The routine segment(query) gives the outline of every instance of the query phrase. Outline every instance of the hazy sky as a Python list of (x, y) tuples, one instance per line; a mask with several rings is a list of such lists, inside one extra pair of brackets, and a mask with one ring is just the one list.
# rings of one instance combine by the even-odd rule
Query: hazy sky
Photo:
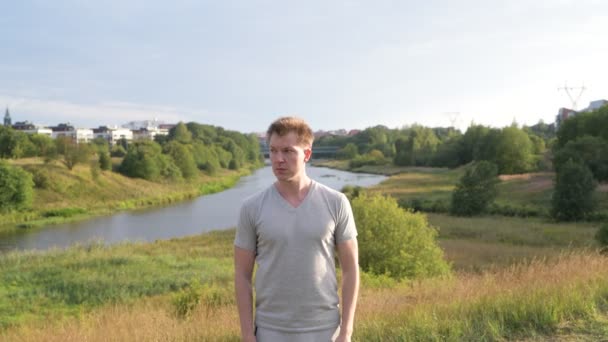
[(122, 124), (132, 120), (157, 119), (167, 122), (194, 121), (245, 132), (262, 131), (279, 115), (295, 114), (308, 120), (314, 129), (363, 128), (379, 124), (394, 128), (417, 123), (427, 126), (449, 126), (458, 112), (457, 125), (463, 129), (472, 121), (501, 128), (512, 123), (533, 124), (540, 120), (552, 123), (559, 107), (571, 107), (567, 93), (557, 90), (567, 81), (569, 87), (586, 86), (577, 106), (582, 109), (592, 100), (608, 98), (608, 1), (576, 0), (456, 0), (399, 1), (379, 0), (234, 1), (172, 0), (90, 0), (22, 0), (4, 2), (0, 19), (0, 109), (9, 108), (14, 121), (28, 120), (41, 125), (69, 122), (81, 127)]

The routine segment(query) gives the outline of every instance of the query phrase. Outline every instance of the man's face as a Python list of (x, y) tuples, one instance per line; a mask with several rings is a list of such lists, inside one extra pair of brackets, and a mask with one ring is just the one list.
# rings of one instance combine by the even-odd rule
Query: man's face
[(273, 133), (270, 138), (270, 158), (274, 175), (280, 181), (295, 181), (304, 175), (305, 164), (309, 159), (311, 155), (311, 150), (309, 146), (303, 146), (298, 143), (298, 138), (295, 132), (290, 132), (283, 136)]

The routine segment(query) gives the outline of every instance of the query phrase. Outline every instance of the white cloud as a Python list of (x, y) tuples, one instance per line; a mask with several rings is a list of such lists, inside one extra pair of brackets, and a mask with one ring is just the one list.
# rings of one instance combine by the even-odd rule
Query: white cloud
[(6, 95), (0, 95), (0, 103), (5, 103), (10, 111), (14, 121), (29, 121), (39, 124), (51, 125), (66, 121), (78, 126), (89, 127), (95, 127), (99, 125), (113, 125), (135, 120), (148, 120), (156, 118), (165, 122), (176, 122), (182, 120), (186, 121), (196, 113), (192, 111), (186, 111), (167, 106), (153, 106), (122, 102), (103, 102), (95, 104), (80, 104), (58, 100), (44, 100)]

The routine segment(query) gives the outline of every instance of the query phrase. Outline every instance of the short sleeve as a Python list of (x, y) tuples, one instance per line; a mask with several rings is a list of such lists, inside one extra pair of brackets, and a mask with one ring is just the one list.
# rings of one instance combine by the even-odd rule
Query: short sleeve
[(346, 241), (351, 240), (356, 238), (357, 232), (354, 217), (350, 203), (348, 199), (344, 194), (340, 194), (340, 198), (338, 210), (337, 215), (338, 220), (337, 225), (335, 231), (335, 238), (336, 244)]
[(252, 217), (250, 208), (251, 206), (251, 202), (247, 201), (241, 207), (235, 236), (234, 245), (240, 248), (256, 252), (257, 242), (257, 237), (254, 218)]

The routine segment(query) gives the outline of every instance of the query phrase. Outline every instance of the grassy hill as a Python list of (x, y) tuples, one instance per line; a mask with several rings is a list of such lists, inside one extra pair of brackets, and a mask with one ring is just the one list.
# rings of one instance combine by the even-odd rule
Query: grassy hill
[[(200, 173), (195, 180), (176, 182), (153, 182), (142, 179), (126, 177), (118, 173), (109, 171), (99, 171), (96, 175), (88, 165), (76, 165), (72, 171), (58, 162), (46, 164), (38, 158), (16, 160), (11, 162), (22, 167), (33, 175), (36, 184), (33, 204), (31, 210), (0, 215), (0, 233), (7, 233), (20, 228), (30, 228), (70, 220), (84, 219), (92, 216), (105, 215), (120, 210), (154, 206), (180, 201), (201, 195), (220, 191), (233, 186), (240, 177), (251, 172), (247, 167), (237, 171), (221, 169), (215, 177)], [(116, 165), (120, 160), (114, 160)]]

